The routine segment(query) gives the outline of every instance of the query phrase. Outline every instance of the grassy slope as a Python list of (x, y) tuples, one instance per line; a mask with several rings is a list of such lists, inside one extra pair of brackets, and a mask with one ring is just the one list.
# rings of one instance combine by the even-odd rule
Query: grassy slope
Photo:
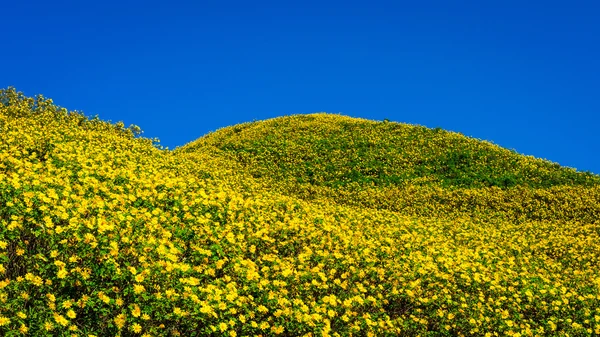
[[(390, 123), (381, 128), (413, 130), (416, 134), (452, 136), (465, 148), (484, 149), (516, 159), (511, 171), (519, 185), (506, 189), (485, 185), (503, 179), (504, 173), (482, 179), (482, 164), (465, 174), (470, 183), (433, 168), (394, 156), (411, 173), (396, 179), (403, 172), (394, 167), (382, 167), (373, 175), (374, 160), (391, 156), (364, 151), (364, 174), (346, 174), (354, 169), (351, 147), (344, 154), (321, 152), (322, 148), (348, 146), (382, 123), (323, 115), (279, 119), (292, 130), (305, 129), (306, 141), (281, 145), (281, 136), (265, 140), (274, 121), (244, 125), (222, 130), (176, 152), (158, 151), (149, 140), (137, 139), (121, 125), (90, 120), (76, 113), (66, 113), (41, 97), (34, 100), (7, 89), (0, 97), (0, 334), (46, 336), (89, 335), (230, 335), (428, 335), (432, 336), (538, 334), (588, 335), (600, 332), (599, 234), (597, 177), (580, 174), (455, 135)], [(289, 152), (293, 161), (306, 154), (313, 168), (311, 176), (303, 165), (268, 165), (276, 149)], [(439, 163), (434, 154), (451, 153), (431, 144), (421, 159)], [(508, 221), (517, 210), (532, 213), (518, 222)], [(330, 144), (313, 143), (320, 127)], [(344, 172), (322, 170), (326, 161), (332, 161)], [(547, 187), (540, 177), (552, 177), (559, 186)], [(381, 133), (373, 131), (371, 142), (381, 147)], [(253, 157), (242, 152), (243, 144), (254, 146)], [(320, 201), (301, 194), (307, 191), (322, 195)], [(503, 200), (520, 192), (522, 201)], [(363, 130), (348, 137), (346, 128)], [(402, 212), (392, 211), (397, 203), (403, 203)], [(434, 218), (404, 216), (424, 213)], [(532, 202), (544, 197), (543, 207)], [(497, 162), (493, 173), (505, 164)], [(427, 143), (427, 137), (412, 141)], [(393, 154), (396, 146), (385, 147)], [(414, 145), (408, 151), (420, 153)], [(520, 160), (535, 166), (519, 165)], [(482, 210), (475, 213), (472, 203)]]
[(265, 121), (237, 125), (219, 130), (185, 146), (183, 152), (208, 145), (212, 145), (236, 157), (255, 177), (272, 176), (278, 179), (294, 179), (301, 183), (338, 187), (353, 183), (383, 185), (419, 182), (438, 183), (445, 187), (453, 186), (463, 188), (495, 186), (505, 188), (518, 185), (537, 188), (561, 185), (600, 185), (600, 176), (578, 172), (547, 161), (521, 155), (486, 142), (466, 137), (460, 134), (406, 124), (373, 121), (328, 114), (312, 114), (277, 118)]
[[(324, 198), (329, 202), (397, 211), (412, 215), (445, 216), (451, 215), (498, 216), (513, 220), (528, 219), (570, 219), (591, 220), (600, 218), (600, 176), (576, 171), (545, 160), (519, 154), (486, 142), (442, 130), (397, 123), (379, 122), (327, 114), (313, 114), (277, 118), (269, 120), (232, 126), (210, 134), (177, 150), (181, 153), (193, 153), (201, 149), (215, 149), (216, 155), (238, 163), (239, 167), (264, 183), (267, 188), (308, 200)], [(573, 198), (583, 198), (581, 202), (573, 204)]]

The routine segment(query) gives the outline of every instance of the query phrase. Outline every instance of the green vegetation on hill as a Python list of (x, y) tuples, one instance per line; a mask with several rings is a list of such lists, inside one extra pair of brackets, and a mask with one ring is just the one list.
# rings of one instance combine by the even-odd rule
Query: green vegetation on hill
[(11, 88), (0, 92), (0, 335), (5, 336), (434, 336), (600, 336), (600, 193), (599, 176), (580, 173), (456, 134), (395, 123), (383, 123), (325, 114), (287, 117), (232, 127), (217, 131), (173, 152), (162, 149), (152, 140), (136, 137), (140, 128), (94, 119), (58, 107), (44, 97), (29, 98)]
[(524, 156), (489, 143), (442, 130), (391, 122), (379, 122), (328, 114), (313, 114), (284, 117), (233, 126), (219, 130), (185, 146), (181, 151), (192, 151), (197, 147), (212, 145), (233, 156), (256, 177), (268, 176), (285, 180), (294, 179), (301, 183), (336, 187), (353, 183), (383, 185), (438, 183), (442, 186), (466, 188), (494, 186), (504, 188), (512, 187), (516, 185), (536, 188), (563, 185), (587, 186), (600, 185), (600, 177), (589, 173), (581, 173), (547, 161)]
[[(328, 114), (314, 114), (284, 117), (223, 128), (176, 150), (177, 153), (192, 153), (212, 149), (213, 155), (237, 163), (238, 169), (255, 178), (266, 189), (308, 200), (323, 199), (328, 202), (378, 209), (397, 211), (407, 215), (445, 217), (469, 216), (506, 219), (511, 221), (577, 219), (581, 221), (591, 221), (600, 218), (600, 176), (565, 168), (548, 161), (521, 155), (492, 144), (455, 133), (406, 124), (373, 121)], [(581, 202), (573, 203), (574, 194)]]

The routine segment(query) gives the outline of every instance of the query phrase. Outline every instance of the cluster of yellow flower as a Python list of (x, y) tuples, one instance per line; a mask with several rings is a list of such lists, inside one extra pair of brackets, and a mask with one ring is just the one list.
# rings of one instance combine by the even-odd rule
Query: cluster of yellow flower
[[(0, 94), (0, 319), (0, 335), (71, 336), (186, 336), (203, 335), (248, 336), (254, 335), (359, 336), (433, 335), (526, 336), (600, 334), (600, 236), (597, 205), (576, 206), (598, 197), (597, 187), (560, 186), (552, 193), (530, 188), (486, 190), (474, 188), (454, 189), (436, 185), (399, 189), (338, 189), (340, 202), (335, 201), (334, 186), (314, 185), (316, 191), (330, 190), (332, 194), (306, 200), (262, 177), (230, 153), (215, 145), (195, 146), (193, 151), (167, 151), (158, 149), (148, 140), (135, 137), (129, 129), (63, 111), (41, 96), (34, 100), (8, 89)], [(490, 195), (497, 192), (504, 197), (539, 199), (540, 204), (525, 204), (535, 216), (516, 217), (516, 201)], [(479, 202), (477, 212), (453, 208)], [(408, 192), (417, 196), (411, 205)]]

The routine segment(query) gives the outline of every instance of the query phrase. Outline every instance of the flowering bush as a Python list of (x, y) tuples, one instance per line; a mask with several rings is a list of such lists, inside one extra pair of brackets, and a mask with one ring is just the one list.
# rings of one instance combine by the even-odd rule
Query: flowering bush
[[(43, 97), (29, 98), (9, 88), (0, 94), (0, 334), (44, 336), (213, 336), (288, 335), (325, 336), (469, 335), (482, 336), (600, 335), (599, 208), (598, 176), (574, 172), (453, 134), (393, 123), (380, 123), (326, 115), (282, 118), (219, 131), (175, 152), (160, 149), (152, 140), (136, 137), (140, 129), (106, 122), (62, 109)], [(286, 123), (300, 132), (341, 128), (332, 137), (340, 137), (358, 127), (361, 134), (374, 127), (372, 151), (353, 158), (345, 155), (354, 151), (351, 142), (338, 153), (330, 145), (337, 138), (309, 139), (301, 143), (276, 135), (272, 123)], [(416, 130), (430, 161), (412, 162), (395, 156), (379, 168), (375, 158), (389, 158), (382, 150), (388, 138), (375, 138), (381, 128)], [(443, 138), (427, 139), (431, 136), (450, 137), (447, 146), (472, 148), (468, 158), (489, 158), (479, 151), (499, 151), (489, 174), (491, 183), (485, 183), (485, 164), (466, 163), (458, 156), (453, 169), (440, 167), (449, 154), (440, 148)], [(517, 186), (498, 186), (499, 170), (509, 170)], [(402, 183), (390, 177), (401, 174), (409, 166)], [(370, 164), (359, 164), (363, 157), (374, 161)], [(466, 183), (454, 184), (464, 174)], [(418, 146), (406, 150), (418, 154)], [(358, 167), (357, 175), (347, 173)]]

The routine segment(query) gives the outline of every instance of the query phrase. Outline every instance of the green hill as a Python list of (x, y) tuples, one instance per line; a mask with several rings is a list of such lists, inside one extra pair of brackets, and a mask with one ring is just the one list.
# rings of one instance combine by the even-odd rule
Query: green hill
[(521, 155), (489, 143), (444, 130), (391, 122), (379, 122), (328, 114), (313, 114), (284, 117), (233, 126), (219, 130), (183, 147), (182, 151), (192, 151), (197, 147), (214, 146), (235, 158), (255, 177), (269, 176), (279, 180), (295, 180), (299, 183), (336, 187), (354, 183), (363, 185), (438, 184), (442, 186), (464, 188), (497, 186), (503, 188), (512, 187), (517, 185), (537, 188), (564, 185), (587, 186), (600, 185), (600, 177), (587, 173), (580, 173), (551, 162)]
[[(581, 172), (544, 160), (522, 155), (487, 142), (442, 130), (385, 121), (379, 122), (329, 114), (312, 114), (284, 117), (227, 127), (207, 135), (175, 151), (188, 154), (212, 149), (213, 155), (238, 165), (238, 169), (255, 178), (267, 189), (309, 200), (324, 198), (329, 202), (365, 207), (398, 211), (404, 214), (427, 216), (463, 216), (467, 215), (506, 218), (514, 221), (524, 219), (567, 219), (592, 220), (600, 217), (600, 199), (598, 193), (600, 176)], [(573, 203), (574, 194), (586, 202)]]
[(42, 96), (31, 99), (11, 88), (0, 91), (0, 330), (1, 336), (536, 336), (582, 336), (600, 334), (600, 178), (453, 133), (397, 123), (371, 121), (324, 114), (286, 117), (228, 127), (173, 151), (161, 149), (154, 140), (138, 137), (139, 129), (67, 111)]

